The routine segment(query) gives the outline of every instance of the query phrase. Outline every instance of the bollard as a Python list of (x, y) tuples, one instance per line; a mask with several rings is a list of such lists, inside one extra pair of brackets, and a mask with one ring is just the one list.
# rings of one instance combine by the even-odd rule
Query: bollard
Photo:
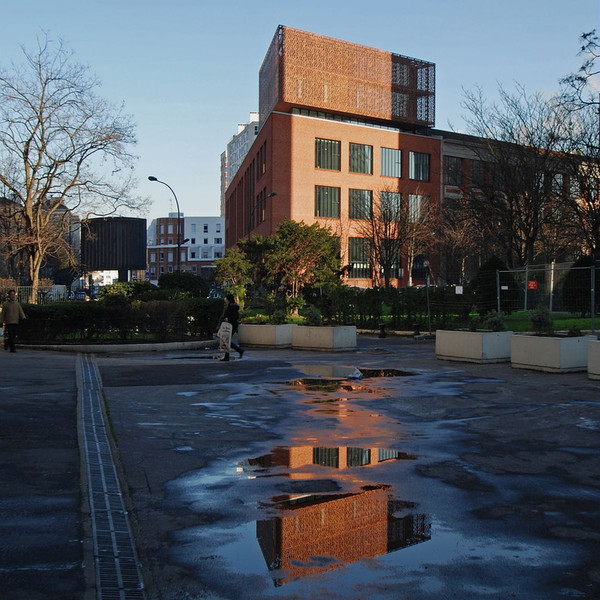
[(413, 323), (413, 330), (414, 330), (413, 334), (415, 337), (421, 335), (420, 330), (420, 325), (419, 323), (415, 323), (414, 325)]
[(385, 323), (379, 323), (379, 327), (380, 329), (378, 338), (386, 338)]

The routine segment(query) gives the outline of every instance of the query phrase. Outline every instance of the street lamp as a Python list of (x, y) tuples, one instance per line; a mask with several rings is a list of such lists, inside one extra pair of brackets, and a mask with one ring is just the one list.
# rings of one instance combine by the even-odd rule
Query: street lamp
[(159, 180), (154, 176), (149, 176), (148, 180), (152, 182), (157, 182), (162, 184), (166, 186), (172, 193), (176, 203), (177, 211), (177, 244), (176, 267), (176, 272), (180, 272), (180, 255), (181, 239), (180, 228), (180, 209), (178, 200), (176, 195), (173, 189), (166, 182)]

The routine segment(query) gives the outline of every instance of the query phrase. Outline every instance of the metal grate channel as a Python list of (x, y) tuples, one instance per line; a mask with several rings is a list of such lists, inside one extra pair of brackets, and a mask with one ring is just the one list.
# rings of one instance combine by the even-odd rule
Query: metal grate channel
[(121, 491), (106, 430), (101, 401), (101, 381), (92, 356), (80, 355), (79, 359), (82, 387), (82, 408), (81, 412), (83, 439), (92, 527), (97, 593), (98, 600), (142, 600), (146, 598), (130, 526)]

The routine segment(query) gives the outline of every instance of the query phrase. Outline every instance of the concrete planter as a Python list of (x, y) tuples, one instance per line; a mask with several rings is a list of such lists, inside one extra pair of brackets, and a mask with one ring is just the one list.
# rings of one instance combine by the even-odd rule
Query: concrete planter
[(591, 336), (565, 337), (522, 335), (514, 334), (511, 339), (511, 367), (559, 373), (585, 371), (588, 367), (588, 346)]
[(596, 380), (600, 380), (600, 340), (593, 339), (588, 341), (588, 378)]
[(291, 324), (240, 324), (237, 333), (240, 346), (245, 346), (287, 348), (292, 347), (292, 330), (298, 326)]
[(292, 331), (292, 348), (304, 350), (337, 351), (348, 351), (355, 350), (357, 345), (357, 335), (356, 326), (340, 326), (336, 327), (318, 326), (297, 326)]
[(437, 359), (467, 362), (486, 363), (510, 362), (510, 340), (512, 335), (512, 331), (494, 332), (490, 331), (480, 332), (443, 330), (437, 330), (435, 343), (436, 355)]

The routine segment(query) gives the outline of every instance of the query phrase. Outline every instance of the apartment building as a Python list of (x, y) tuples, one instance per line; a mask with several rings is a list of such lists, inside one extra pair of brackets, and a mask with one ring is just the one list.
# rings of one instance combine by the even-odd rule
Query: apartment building
[(231, 179), (237, 172), (253, 143), (258, 132), (259, 115), (258, 112), (251, 112), (248, 123), (242, 123), (238, 124), (237, 132), (228, 144), (226, 149), (221, 155), (221, 216), (225, 216), (225, 195)]
[[(437, 210), (440, 200), (442, 138), (431, 133), (434, 122), (435, 96), (435, 64), (286, 27), (279, 26), (263, 62), (259, 75), (259, 132), (246, 157), (228, 187), (225, 200), (225, 223), (227, 246), (234, 246), (238, 240), (254, 235), (274, 234), (284, 218), (327, 226), (340, 239), (342, 262), (348, 266), (348, 285), (367, 287), (373, 285), (373, 270), (378, 268), (370, 255), (362, 221), (380, 202), (407, 203), (419, 209)], [(395, 272), (394, 285), (407, 285), (410, 276), (403, 256)], [(427, 257), (412, 257), (423, 263)]]
[[(215, 260), (223, 257), (225, 250), (225, 234), (224, 217), (187, 217), (180, 215), (179, 226), (180, 237), (178, 243), (178, 214), (174, 212), (165, 217), (158, 218), (152, 221), (148, 230), (147, 260), (148, 264), (148, 277), (151, 282), (156, 283), (161, 274), (174, 272), (178, 270), (190, 272), (209, 280), (213, 278)], [(179, 250), (179, 261), (177, 255)]]

